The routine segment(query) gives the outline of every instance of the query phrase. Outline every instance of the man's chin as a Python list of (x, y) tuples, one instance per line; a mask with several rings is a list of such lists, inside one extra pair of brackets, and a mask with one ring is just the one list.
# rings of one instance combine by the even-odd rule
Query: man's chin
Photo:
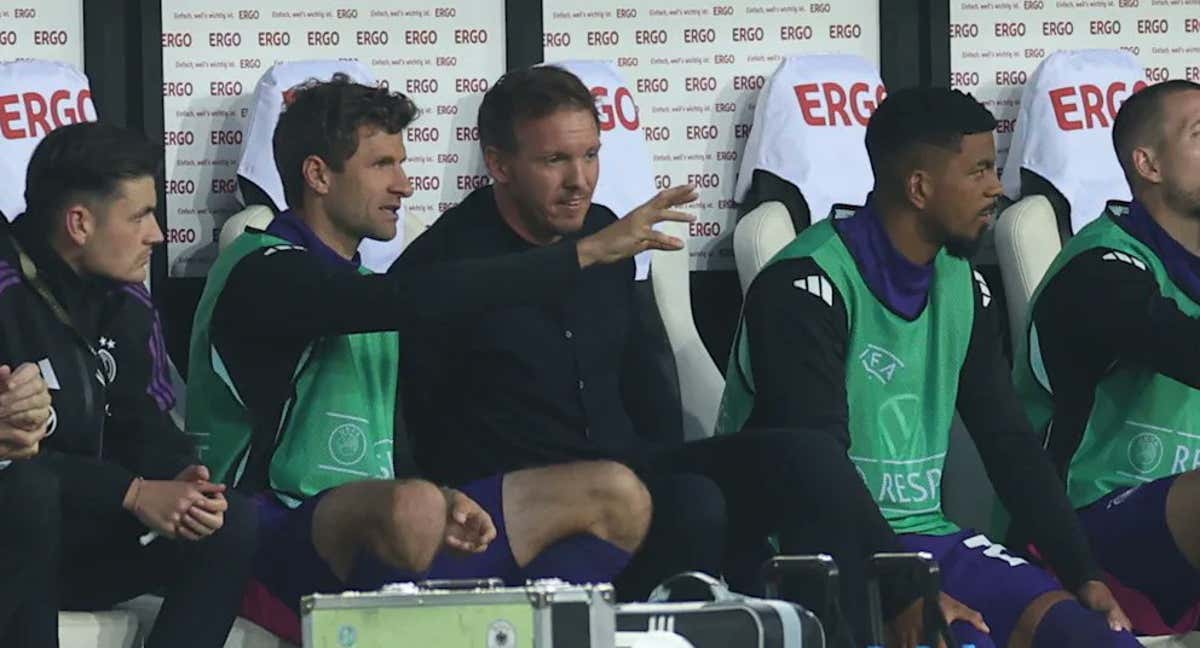
[(115, 282), (132, 284), (139, 283), (144, 283), (148, 277), (148, 269), (146, 266), (123, 273), (104, 273), (105, 278)]
[(576, 213), (558, 214), (549, 222), (551, 226), (556, 233), (560, 235), (568, 235), (576, 233), (582, 229), (586, 220), (587, 209), (585, 208)]
[(386, 242), (395, 239), (398, 233), (398, 228), (396, 223), (390, 223), (389, 226), (382, 226), (373, 231), (365, 233), (363, 238), (377, 241)]
[(973, 238), (963, 237), (952, 238), (946, 241), (945, 246), (947, 253), (954, 257), (964, 259), (969, 259), (973, 258), (981, 246), (983, 237), (982, 232)]

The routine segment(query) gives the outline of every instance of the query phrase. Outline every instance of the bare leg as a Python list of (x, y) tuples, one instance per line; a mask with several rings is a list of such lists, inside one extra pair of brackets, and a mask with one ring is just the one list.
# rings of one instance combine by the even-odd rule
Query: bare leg
[(1009, 639), (1008, 648), (1032, 648), (1035, 634), (1038, 626), (1051, 607), (1062, 601), (1070, 600), (1074, 597), (1066, 590), (1055, 590), (1046, 593), (1033, 600), (1022, 613)]
[(1174, 540), (1180, 551), (1193, 568), (1200, 569), (1200, 515), (1196, 515), (1200, 508), (1200, 471), (1193, 470), (1179, 475), (1171, 486), (1166, 501), (1166, 515), (1167, 525)]
[(345, 581), (349, 576), (356, 554), (363, 549), (369, 550), (381, 560), (402, 570), (420, 572), (427, 570), (441, 547), (444, 535), (447, 505), (441, 490), (433, 484), (422, 480), (387, 481), (371, 480), (348, 484), (337, 488), (325, 495), (318, 504), (313, 516), (312, 538), (315, 549), (337, 577)]
[(645, 487), (633, 472), (621, 464), (604, 461), (589, 461), (517, 471), (504, 476), (503, 505), (510, 545), (518, 566), (524, 567), (546, 548), (562, 539), (579, 534), (591, 534), (628, 552), (634, 552), (645, 537), (651, 517), (651, 499)]

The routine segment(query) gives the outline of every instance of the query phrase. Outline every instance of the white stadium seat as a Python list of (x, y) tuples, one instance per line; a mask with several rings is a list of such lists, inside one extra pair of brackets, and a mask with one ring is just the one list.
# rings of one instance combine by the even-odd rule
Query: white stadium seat
[(127, 611), (115, 610), (98, 612), (64, 612), (59, 614), (59, 639), (61, 648), (134, 648), (142, 646), (139, 640), (139, 622), (137, 616)]
[(1034, 291), (1062, 246), (1053, 208), (1049, 199), (1039, 194), (1022, 199), (1005, 210), (995, 226), (995, 244), (1002, 274), (1012, 335), (1020, 335), (1027, 320), (1027, 307)]
[(1176, 636), (1146, 637), (1139, 638), (1140, 643), (1144, 646), (1155, 648), (1200, 648), (1200, 633), (1193, 632), (1186, 635)]
[(769, 201), (759, 205), (748, 213), (736, 225), (734, 235), (734, 254), (743, 293), (747, 292), (753, 279), (772, 257), (797, 235), (792, 217), (784, 204), (777, 201)]
[(1054, 257), (1061, 250), (1063, 236), (1082, 228), (1101, 214), (1108, 200), (1130, 200), (1129, 189), (1111, 144), (1111, 114), (1085, 113), (1081, 108), (1083, 88), (1098, 88), (1090, 92), (1113, 92), (1116, 99), (1122, 99), (1143, 83), (1144, 70), (1131, 53), (1118, 50), (1082, 50), (1055, 52), (1040, 64), (1023, 90), (1016, 128), (1004, 169), (1003, 182), (1006, 196), (1018, 201), (1000, 214), (995, 229), (996, 252), (1002, 273), (1012, 335), (1025, 334), (1028, 301)]
[(713, 361), (697, 331), (691, 304), (687, 224), (670, 222), (659, 229), (686, 242), (684, 250), (673, 252), (654, 251), (652, 258), (650, 278), (655, 298), (674, 357), (678, 374), (684, 438), (690, 440), (711, 436), (715, 430), (718, 411), (724, 387), (724, 377)]
[[(756, 172), (767, 172), (794, 186), (807, 205), (812, 223), (825, 218), (836, 204), (863, 205), (874, 181), (864, 143), (866, 121), (884, 92), (877, 68), (861, 57), (846, 55), (807, 55), (784, 58), (758, 95), (752, 128), (745, 149), (735, 191), (735, 199), (743, 204), (750, 195)], [(754, 277), (772, 256), (795, 237), (797, 218), (779, 203), (768, 202), (754, 208), (738, 222), (734, 232), (735, 260), (743, 292), (747, 291)], [(829, 101), (839, 95), (842, 101)]]
[(228, 218), (221, 228), (219, 239), (219, 249), (223, 250), (248, 228), (263, 230), (267, 228), (274, 218), (274, 213), (269, 207), (262, 205), (250, 205), (241, 211)]

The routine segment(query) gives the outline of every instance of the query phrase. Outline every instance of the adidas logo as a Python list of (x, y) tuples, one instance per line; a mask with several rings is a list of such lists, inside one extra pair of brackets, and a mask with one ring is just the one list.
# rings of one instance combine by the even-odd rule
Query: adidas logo
[(675, 617), (672, 615), (651, 615), (648, 620), (647, 632), (661, 632), (674, 633), (675, 623)]
[(992, 301), (992, 297), (989, 286), (985, 278), (977, 269), (972, 272), (979, 287), (983, 307), (988, 307)]
[(829, 306), (833, 306), (832, 291), (832, 286), (830, 282), (826, 277), (818, 275), (814, 275), (795, 280), (792, 284), (797, 288), (806, 291), (821, 299)]
[(303, 246), (284, 244), (276, 245), (269, 248), (264, 252), (264, 256), (270, 256), (276, 253), (280, 252), (293, 250), (300, 251), (304, 251), (307, 249)]
[(1112, 251), (1103, 255), (1101, 258), (1106, 261), (1120, 261), (1144, 271), (1148, 269), (1145, 263), (1139, 259), (1118, 251)]
[(270, 247), (266, 248), (266, 252), (262, 252), (264, 257), (268, 257), (277, 252), (285, 252), (292, 250), (303, 252), (305, 251), (305, 247), (301, 245), (273, 245)]

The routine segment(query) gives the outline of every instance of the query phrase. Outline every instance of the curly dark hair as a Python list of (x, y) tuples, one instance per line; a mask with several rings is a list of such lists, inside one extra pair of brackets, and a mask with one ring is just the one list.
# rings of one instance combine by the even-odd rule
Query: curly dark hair
[(419, 111), (413, 101), (403, 93), (390, 91), (387, 87), (372, 87), (354, 82), (346, 74), (338, 73), (329, 81), (309, 80), (285, 92), (285, 108), (279, 119), (273, 135), (273, 150), (275, 160), (289, 207), (302, 206), (305, 181), (303, 175), (303, 161), (310, 156), (320, 157), (335, 171), (343, 171), (345, 162), (358, 150), (358, 127), (367, 126), (378, 128), (389, 134), (399, 133), (417, 118)]

